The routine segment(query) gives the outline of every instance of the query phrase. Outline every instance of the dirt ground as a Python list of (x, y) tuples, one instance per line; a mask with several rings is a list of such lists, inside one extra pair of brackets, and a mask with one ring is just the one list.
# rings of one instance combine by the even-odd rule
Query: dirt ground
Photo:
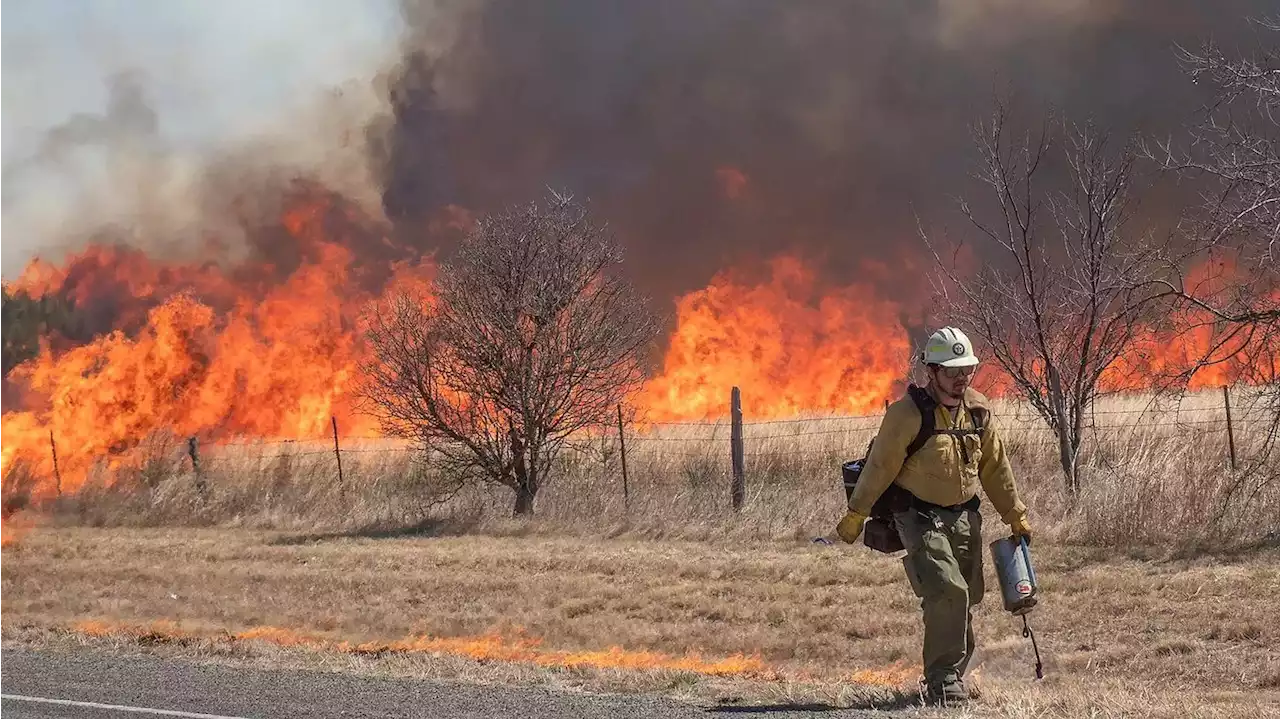
[[(815, 701), (837, 706), (909, 707), (919, 670), (920, 614), (898, 560), (855, 547), (807, 542), (700, 542), (505, 536), (345, 536), (233, 530), (36, 528), (3, 549), (4, 642), (166, 652), (217, 661), (247, 661), (625, 691), (655, 691), (707, 702)], [(967, 712), (982, 716), (1238, 716), (1276, 713), (1280, 694), (1280, 550), (1270, 549), (1228, 556), (1186, 558), (1037, 544), (1034, 551), (1044, 600), (1031, 616), (1045, 663), (1045, 680), (1034, 681), (1032, 651), (1019, 621), (1001, 610), (993, 572), (987, 567), (988, 594), (975, 616), (979, 645), (974, 681), (982, 696)]]

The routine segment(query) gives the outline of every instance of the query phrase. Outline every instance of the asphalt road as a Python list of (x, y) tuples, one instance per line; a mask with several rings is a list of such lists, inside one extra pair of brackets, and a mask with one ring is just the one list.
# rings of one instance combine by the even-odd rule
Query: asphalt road
[(319, 671), (272, 670), (189, 663), (178, 660), (89, 652), (59, 653), (14, 648), (0, 652), (0, 691), (4, 695), (0, 709), (6, 719), (123, 719), (129, 717), (168, 716), (195, 719), (301, 718), (430, 717), (441, 719), (467, 719), (485, 717), (610, 718), (627, 719), (711, 717), (742, 714), (784, 719), (795, 717), (868, 717), (868, 712), (827, 710), (823, 707), (761, 707), (731, 706), (702, 708), (658, 698), (582, 694), (531, 688), (498, 687), (434, 681), (380, 678)]

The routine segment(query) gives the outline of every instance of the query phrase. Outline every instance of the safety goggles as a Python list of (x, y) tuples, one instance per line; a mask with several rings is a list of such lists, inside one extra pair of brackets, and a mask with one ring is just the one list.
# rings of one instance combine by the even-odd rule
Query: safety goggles
[(955, 379), (962, 376), (967, 377), (971, 377), (977, 372), (977, 365), (961, 367), (944, 367), (936, 364), (932, 366), (943, 376), (949, 379)]

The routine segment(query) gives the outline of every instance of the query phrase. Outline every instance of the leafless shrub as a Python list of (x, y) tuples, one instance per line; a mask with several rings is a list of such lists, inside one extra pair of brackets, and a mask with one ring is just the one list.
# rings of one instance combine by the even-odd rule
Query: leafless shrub
[[(1214, 94), (1189, 130), (1186, 144), (1169, 139), (1145, 145), (1146, 155), (1177, 178), (1199, 183), (1202, 203), (1190, 209), (1182, 227), (1186, 244), (1198, 250), (1201, 271), (1189, 277), (1180, 273), (1182, 263), (1171, 262), (1167, 289), (1178, 298), (1184, 315), (1196, 318), (1186, 329), (1210, 337), (1191, 370), (1230, 363), (1247, 381), (1266, 389), (1255, 400), (1270, 418), (1261, 451), (1239, 470), (1219, 517), (1237, 500), (1251, 502), (1280, 480), (1275, 454), (1280, 437), (1280, 267), (1277, 262), (1280, 239), (1280, 52), (1273, 44), (1264, 45), (1251, 57), (1231, 57), (1210, 41), (1197, 50), (1181, 48), (1177, 55), (1192, 82), (1209, 84)], [(1273, 42), (1280, 30), (1276, 21), (1259, 21)]]
[(513, 208), (481, 220), (462, 246), (455, 261), (441, 267), (433, 298), (400, 293), (373, 308), (367, 334), (377, 360), (361, 390), (367, 407), (389, 435), (415, 440), (455, 477), (460, 486), (478, 481), (503, 485), (515, 491), (515, 515), (532, 514), (534, 499), (558, 455), (573, 435), (608, 424), (617, 405), (644, 380), (638, 356), (655, 337), (657, 326), (645, 303), (617, 273), (622, 254), (607, 229), (593, 222), (584, 206), (555, 193), (548, 200)]

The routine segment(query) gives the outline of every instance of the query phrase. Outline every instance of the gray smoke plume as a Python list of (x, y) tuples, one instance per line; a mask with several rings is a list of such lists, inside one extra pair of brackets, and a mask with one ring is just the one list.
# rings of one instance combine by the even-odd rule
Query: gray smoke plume
[(862, 273), (895, 297), (923, 292), (914, 213), (931, 223), (948, 217), (950, 198), (969, 189), (971, 123), (988, 111), (994, 93), (1015, 93), (1028, 108), (1056, 107), (1072, 118), (1160, 136), (1177, 130), (1204, 97), (1176, 66), (1173, 46), (1211, 40), (1246, 51), (1255, 41), (1248, 19), (1272, 9), (1261, 0), (917, 0), (886, 2), (851, 0), (417, 0), (159, 3), (120, 18), (89, 2), (33, 2), (9, 7), (4, 28), (4, 276), (11, 277), (31, 255), (104, 237), (179, 256), (203, 235), (243, 233), (245, 198), (270, 213), (274, 195), (295, 176), (310, 176), (394, 223), (401, 243), (429, 251), (441, 240), (430, 228), (559, 189), (587, 197), (627, 244), (629, 265), (644, 289), (663, 300), (704, 285), (715, 272), (790, 251), (813, 260), (834, 283)]
[(1275, 3), (1236, 0), (1208, 3), (1189, 0), (919, 0), (898, 2), (746, 0), (492, 0), (450, 5), (449, 53), (434, 58), (411, 48), (438, 47), (440, 4), (405, 3), (411, 47), (392, 79), (394, 125), (382, 149), (386, 211), (406, 227), (420, 227), (422, 220), (450, 203), (480, 212), (541, 193), (547, 185), (589, 196), (629, 246), (628, 261), (647, 289), (664, 298), (702, 286), (715, 271), (790, 249), (816, 259), (834, 282), (858, 273), (865, 259), (888, 264), (886, 290), (898, 296), (921, 289), (907, 277), (921, 258), (913, 211), (932, 223), (954, 208), (950, 198), (969, 189), (970, 124), (988, 111), (994, 94), (1012, 93), (1033, 110), (1053, 106), (1077, 120), (1093, 119), (1118, 131), (1167, 134), (1189, 118), (1204, 97), (1175, 64), (1175, 42), (1193, 46), (1209, 39), (1246, 51), (1254, 39), (1246, 18), (1260, 16)]
[(270, 3), (176, 1), (138, 4), (85, 0), (33, 0), (7, 6), (3, 28), (3, 276), (11, 279), (35, 254), (56, 261), (62, 252), (95, 241), (125, 242), (166, 258), (181, 258), (203, 247), (203, 239), (214, 236), (231, 249), (241, 245), (244, 213), (270, 213), (281, 187), (296, 176), (318, 180), (377, 213), (381, 192), (369, 167), (361, 133), (386, 109), (375, 76), (398, 59), (402, 20), (393, 0), (357, 3), (328, 0), (275, 0)]

